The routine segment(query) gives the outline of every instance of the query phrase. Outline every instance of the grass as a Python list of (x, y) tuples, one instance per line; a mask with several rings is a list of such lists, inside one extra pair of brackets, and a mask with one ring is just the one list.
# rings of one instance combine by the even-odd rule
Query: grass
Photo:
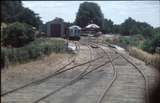
[(18, 48), (12, 48), (2, 47), (1, 50), (1, 64), (2, 62), (1, 66), (3, 67), (10, 64), (18, 63), (22, 63), (32, 60), (36, 59), (42, 56), (51, 54), (53, 52), (57, 53), (61, 53), (64, 52), (64, 40), (56, 38), (39, 38), (30, 43), (22, 47)]
[(158, 69), (160, 68), (160, 54), (151, 54), (144, 51), (140, 49), (134, 47), (130, 47), (129, 49), (129, 53), (130, 55), (139, 59), (143, 61), (147, 64), (151, 64), (152, 65)]
[(117, 38), (111, 38), (113, 39), (107, 38), (105, 39), (104, 43), (108, 43), (106, 42), (113, 44), (118, 45), (124, 48), (128, 51), (130, 55), (139, 59), (143, 61), (147, 64), (150, 64), (159, 69), (160, 67), (160, 54), (156, 53), (158, 54), (154, 53), (156, 54), (151, 54), (147, 52), (146, 52), (141, 49), (144, 44), (143, 45), (144, 41), (144, 38), (140, 35), (135, 35), (131, 37), (127, 36), (129, 37), (125, 36), (121, 36)]
[(105, 42), (107, 42), (118, 45), (126, 49), (130, 46), (135, 46), (141, 48), (142, 45), (144, 41), (144, 38), (140, 35), (134, 35), (132, 36), (125, 36), (113, 37), (112, 39), (108, 38), (105, 39)]

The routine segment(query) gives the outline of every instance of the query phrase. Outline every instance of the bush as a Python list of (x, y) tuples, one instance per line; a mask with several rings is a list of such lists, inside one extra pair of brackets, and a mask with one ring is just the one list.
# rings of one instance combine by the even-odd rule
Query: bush
[(138, 35), (128, 36), (121, 36), (117, 38), (109, 39), (110, 38), (105, 39), (105, 42), (108, 42), (113, 44), (118, 45), (122, 47), (127, 49), (129, 46), (135, 46), (140, 48), (144, 41), (144, 37), (142, 35), (136, 34)]
[(31, 59), (36, 59), (41, 56), (44, 55), (48, 55), (53, 52), (58, 53), (62, 52), (64, 51), (63, 47), (64, 49), (64, 41), (61, 39), (45, 38), (40, 38), (36, 40), (23, 47), (17, 48), (10, 48), (2, 47), (1, 50), (1, 59), (2, 63), (5, 63), (1, 65), (4, 66), (8, 60), (10, 64), (18, 63), (22, 63), (26, 61), (29, 61)]
[(149, 39), (145, 40), (144, 45), (143, 43), (142, 49), (146, 51), (151, 53), (155, 53), (156, 52), (156, 48), (159, 47), (160, 47), (160, 31), (159, 33), (157, 32), (155, 33), (154, 33), (153, 37), (152, 37)]
[(29, 43), (29, 42), (34, 40), (35, 38), (34, 30), (31, 28), (33, 27), (27, 24), (18, 22), (14, 22), (14, 23), (8, 25), (4, 30), (3, 34), (4, 36), (3, 35), (4, 41), (4, 45), (7, 46), (9, 45), (13, 47), (19, 47), (24, 46), (24, 45)]
[(132, 46), (141, 47), (141, 46), (143, 43), (144, 39), (142, 35), (133, 35), (135, 36), (126, 37), (122, 37), (118, 38), (120, 39), (118, 44), (121, 46), (125, 47)]

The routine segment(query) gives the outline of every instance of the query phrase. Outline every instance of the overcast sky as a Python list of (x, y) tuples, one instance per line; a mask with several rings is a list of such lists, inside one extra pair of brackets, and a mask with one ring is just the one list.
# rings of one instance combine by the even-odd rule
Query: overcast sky
[[(94, 2), (98, 4), (101, 8), (102, 12), (103, 13), (105, 18), (110, 19), (115, 23), (113, 24), (119, 24), (129, 17), (131, 17), (137, 21), (146, 22), (150, 24), (155, 27), (156, 27), (160, 26), (160, 1), (88, 1), (90, 2)], [(40, 15), (41, 19), (44, 23), (54, 19), (55, 17), (59, 17), (64, 19), (67, 22), (73, 22), (75, 19), (77, 11), (78, 13), (79, 4), (85, 1), (23, 1), (23, 4), (24, 6), (29, 8)]]

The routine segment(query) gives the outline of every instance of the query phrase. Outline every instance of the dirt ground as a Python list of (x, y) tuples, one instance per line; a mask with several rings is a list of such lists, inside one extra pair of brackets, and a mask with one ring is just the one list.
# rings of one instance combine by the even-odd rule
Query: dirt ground
[[(101, 94), (104, 90), (107, 85), (111, 80), (113, 76), (113, 72), (112, 68), (110, 64), (106, 64), (106, 65), (91, 73), (86, 76), (81, 80), (72, 85), (67, 87), (52, 95), (40, 102), (41, 103), (96, 103)], [(53, 54), (48, 57), (39, 60), (24, 64), (13, 66), (6, 69), (2, 70), (1, 75), (1, 79), (2, 85), (1, 89), (3, 93), (4, 92), (20, 86), (22, 85), (46, 76), (50, 74), (70, 61), (70, 55), (66, 54)], [(117, 79), (111, 88), (105, 96), (102, 103), (144, 103), (144, 81), (139, 73), (133, 67), (120, 57), (113, 62), (117, 70), (118, 75)], [(31, 86), (13, 93), (7, 95), (1, 98), (3, 103), (32, 103), (39, 98), (55, 90), (71, 80), (87, 67), (89, 64), (82, 66), (70, 71), (68, 71), (50, 79), (38, 85)], [(154, 68), (150, 66), (146, 66), (145, 63), (128, 55), (126, 52), (125, 55), (141, 69), (145, 74), (149, 83), (150, 89), (154, 83), (156, 83), (158, 76), (157, 72)], [(80, 52), (76, 56), (75, 62), (71, 66), (90, 60), (90, 52), (88, 46), (80, 45)], [(98, 60), (92, 63), (90, 69), (91, 69), (102, 63), (108, 59), (106, 58)], [(107, 47), (103, 47), (112, 57), (116, 57), (117, 55)], [(92, 58), (94, 58), (98, 55), (101, 55), (101, 51), (96, 50), (99, 52), (92, 51)]]

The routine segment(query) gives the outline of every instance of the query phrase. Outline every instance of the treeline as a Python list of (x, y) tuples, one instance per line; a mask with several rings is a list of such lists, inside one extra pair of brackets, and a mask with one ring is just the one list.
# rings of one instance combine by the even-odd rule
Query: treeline
[(118, 25), (113, 22), (112, 20), (105, 18), (104, 17), (104, 16), (99, 5), (95, 3), (91, 2), (84, 2), (80, 4), (74, 23), (75, 24), (83, 28), (87, 25), (91, 23), (94, 23), (100, 26), (101, 29), (100, 30), (104, 33), (118, 33), (124, 35), (128, 35), (141, 34), (145, 36), (150, 36), (153, 34), (153, 30), (154, 31), (152, 26), (144, 22), (140, 22), (135, 20), (130, 17), (127, 19), (122, 23)]
[(141, 34), (147, 37), (151, 36), (153, 34), (154, 30), (154, 28), (150, 25), (144, 22), (140, 22), (135, 20), (130, 17), (127, 19), (122, 23), (118, 25), (114, 24), (113, 21), (105, 19), (104, 22), (105, 22), (104, 25), (104, 33), (118, 33), (124, 35), (130, 35)]
[(42, 20), (41, 22), (39, 15), (35, 13), (30, 9), (23, 6), (22, 1), (18, 0), (20, 1), (14, 1), (2, 0), (1, 3), (1, 22), (9, 23), (18, 22), (25, 23), (33, 26), (37, 28), (38, 30), (39, 26), (40, 25), (42, 24)]
[(127, 19), (122, 23), (118, 25), (114, 25), (112, 21), (110, 20), (105, 19), (105, 23), (103, 32), (105, 33), (120, 34), (122, 36), (131, 36), (129, 37), (121, 37), (120, 39), (120, 43), (125, 44), (123, 45), (134, 46), (139, 47), (146, 51), (151, 53), (160, 52), (160, 27), (154, 28), (150, 25), (144, 22), (140, 22), (136, 21), (130, 17)]
[[(119, 25), (114, 25), (112, 21), (110, 20), (105, 19), (105, 25), (104, 32), (107, 33), (111, 33), (115, 34), (113, 33), (119, 34), (123, 36), (132, 36), (132, 38), (128, 39), (124, 37), (123, 41), (127, 41), (126, 42), (128, 45), (131, 44), (138, 44), (136, 45), (129, 45), (131, 46), (136, 46), (140, 47), (144, 50), (151, 53), (159, 52), (160, 50), (160, 27), (154, 28), (150, 25), (144, 22), (135, 21), (135, 20), (130, 17), (129, 18), (124, 21), (124, 22)], [(141, 46), (138, 42), (141, 42), (142, 44)], [(133, 37), (136, 37), (136, 40), (134, 40), (135, 38)]]
[[(141, 22), (137, 21), (130, 17), (120, 24), (114, 24), (114, 22), (112, 20), (104, 18), (103, 14), (99, 5), (95, 3), (89, 2), (84, 2), (82, 3), (81, 3), (77, 13), (76, 18), (74, 24), (78, 25), (78, 26), (82, 27), (82, 28), (91, 23), (94, 23), (100, 26), (100, 31), (101, 31), (105, 34), (109, 33), (114, 34), (119, 34), (123, 36), (131, 36), (131, 38), (123, 38), (119, 41), (122, 41), (124, 45), (125, 44), (130, 46), (129, 44), (131, 44), (131, 46), (137, 46), (141, 47), (142, 49), (151, 53), (153, 53), (160, 49), (160, 27), (156, 28), (153, 28), (152, 26), (145, 22)], [(142, 45), (139, 45), (139, 44), (140, 40)], [(137, 43), (138, 45), (136, 45)]]
[(10, 1), (6, 0), (8, 1), (1, 1), (1, 9), (2, 7), (1, 14), (1, 46), (3, 46), (20, 47), (25, 45), (34, 40), (36, 35), (36, 31), (38, 31), (40, 26), (41, 24), (42, 26), (42, 22), (38, 14), (34, 13), (33, 11), (28, 8), (25, 8), (22, 3), (22, 1)]

